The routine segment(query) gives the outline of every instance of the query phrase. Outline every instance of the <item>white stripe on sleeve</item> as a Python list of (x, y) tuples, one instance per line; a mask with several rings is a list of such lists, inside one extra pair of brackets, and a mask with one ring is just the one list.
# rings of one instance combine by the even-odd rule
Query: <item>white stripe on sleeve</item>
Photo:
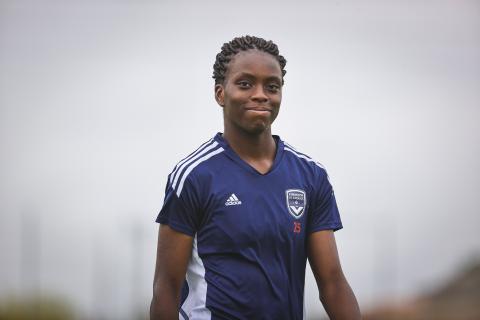
[[(177, 196), (179, 197), (183, 188), (184, 184), (185, 181), (190, 172), (198, 165), (204, 161), (224, 151), (225, 150), (221, 147), (209, 153), (198, 159), (186, 168), (186, 169), (182, 177), (178, 186), (178, 189), (176, 189)], [(215, 144), (217, 144), (216, 141)]]
[(182, 160), (178, 163), (177, 164), (174, 169), (170, 175), (170, 185), (173, 181), (173, 179), (176, 174), (179, 167), (184, 163), (193, 157), (199, 152), (203, 149), (204, 146), (210, 143), (213, 139), (212, 137), (211, 139), (204, 143), (197, 149), (191, 154), (184, 159)]
[(219, 144), (215, 141), (215, 142), (209, 145), (196, 155), (181, 165), (177, 171), (177, 173), (173, 181), (172, 186), (173, 189), (176, 189), (177, 183), (182, 172), (188, 165), (206, 153), (210, 150), (214, 148)]

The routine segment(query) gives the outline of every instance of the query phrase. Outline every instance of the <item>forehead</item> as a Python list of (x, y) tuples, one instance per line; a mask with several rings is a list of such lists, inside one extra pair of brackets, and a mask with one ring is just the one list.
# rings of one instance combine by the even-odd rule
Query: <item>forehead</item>
[(236, 54), (228, 64), (226, 77), (233, 76), (240, 73), (247, 73), (255, 75), (269, 77), (275, 76), (281, 79), (282, 77), (282, 73), (279, 62), (275, 57), (268, 53), (254, 49), (251, 49), (246, 51), (242, 51)]

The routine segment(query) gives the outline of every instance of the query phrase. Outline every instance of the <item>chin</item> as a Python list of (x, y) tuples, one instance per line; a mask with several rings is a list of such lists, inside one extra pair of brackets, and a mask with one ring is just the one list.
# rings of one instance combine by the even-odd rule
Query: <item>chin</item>
[(245, 128), (248, 133), (253, 135), (257, 135), (262, 133), (270, 129), (270, 125), (267, 124), (262, 122), (263, 123), (257, 123), (253, 124), (247, 128)]

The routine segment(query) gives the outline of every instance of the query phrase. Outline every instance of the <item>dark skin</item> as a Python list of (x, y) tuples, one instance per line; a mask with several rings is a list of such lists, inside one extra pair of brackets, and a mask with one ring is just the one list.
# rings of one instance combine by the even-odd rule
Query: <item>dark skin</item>
[(271, 126), (279, 112), (282, 95), (282, 73), (278, 62), (270, 54), (254, 50), (239, 52), (230, 62), (224, 83), (215, 85), (215, 98), (218, 104), (223, 107), (224, 123), (224, 137), (235, 152), (245, 161), (258, 171), (264, 174), (269, 170), (273, 163), (276, 150), (275, 142), (271, 134)]
[[(241, 51), (230, 61), (224, 82), (215, 86), (215, 100), (223, 108), (224, 120), (224, 137), (235, 152), (245, 161), (262, 174), (267, 173), (273, 165), (276, 149), (275, 142), (271, 134), (271, 126), (279, 112), (282, 95), (282, 75), (280, 65), (274, 57), (267, 53), (255, 50)], [(339, 259), (333, 232), (328, 230), (311, 233), (307, 241), (308, 258), (318, 286), (320, 299), (330, 318), (337, 320), (355, 320), (361, 318), (357, 301), (343, 273)], [(160, 225), (159, 232), (153, 295), (150, 311), (151, 320), (169, 319), (178, 319), (178, 311), (181, 290), (192, 249), (193, 238), (170, 228), (166, 225)]]

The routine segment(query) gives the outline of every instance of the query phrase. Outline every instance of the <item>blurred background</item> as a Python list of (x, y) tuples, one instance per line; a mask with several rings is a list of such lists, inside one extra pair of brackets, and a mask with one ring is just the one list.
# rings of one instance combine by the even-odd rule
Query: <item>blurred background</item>
[[(274, 40), (288, 61), (281, 111), (272, 132), (327, 166), (345, 227), (335, 234), (344, 270), (367, 319), (480, 319), (480, 101), (480, 2), (475, 0), (405, 1), (368, 0), (364, 1), (173, 1), (122, 0), (54, 1), (0, 0), (0, 319), (146, 319), (151, 296), (158, 226), (154, 221), (162, 203), (166, 177), (178, 161), (223, 128), (221, 110), (213, 99), (212, 65), (221, 45), (236, 36), (250, 34)], [(310, 270), (306, 278), (305, 300), (309, 320), (326, 317)]]

